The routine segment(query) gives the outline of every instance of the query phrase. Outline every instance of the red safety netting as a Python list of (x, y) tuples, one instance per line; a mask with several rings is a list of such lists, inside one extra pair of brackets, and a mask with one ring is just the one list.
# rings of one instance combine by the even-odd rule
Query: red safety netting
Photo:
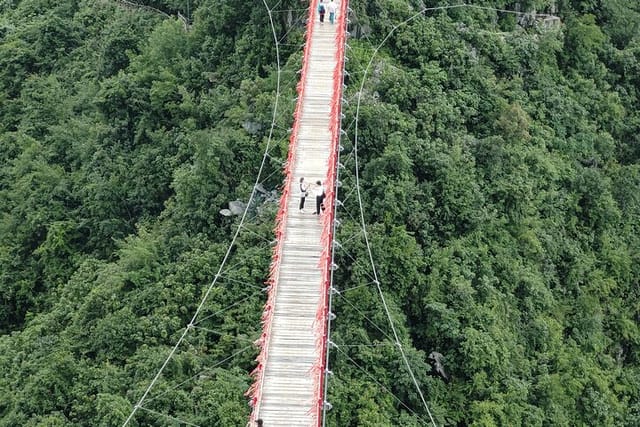
[(306, 31), (306, 41), (303, 53), (300, 80), (297, 85), (298, 98), (294, 112), (294, 119), (290, 137), (288, 157), (284, 169), (285, 180), (282, 194), (279, 203), (279, 208), (276, 217), (275, 238), (277, 242), (273, 249), (272, 259), (267, 283), (268, 287), (267, 301), (264, 308), (261, 320), (263, 332), (254, 345), (259, 346), (260, 352), (256, 359), (257, 365), (250, 375), (255, 379), (253, 383), (244, 395), (249, 398), (249, 402), (252, 407), (252, 412), (250, 416), (249, 425), (254, 425), (256, 415), (259, 411), (259, 405), (261, 401), (264, 376), (264, 370), (268, 358), (269, 342), (271, 335), (271, 330), (275, 299), (277, 292), (277, 286), (279, 282), (279, 273), (286, 225), (288, 213), (287, 203), (293, 178), (291, 169), (296, 157), (299, 126), (299, 117), (301, 113), (307, 71), (309, 62), (310, 48), (313, 32), (313, 26), (315, 15), (315, 7), (311, 6)]
[[(319, 356), (310, 372), (314, 379), (314, 418), (319, 426), (321, 422), (321, 415), (324, 402), (324, 373), (326, 369), (326, 346), (328, 326), (328, 296), (331, 278), (333, 227), (335, 216), (335, 196), (341, 120), (341, 106), (344, 65), (344, 52), (346, 33), (347, 0), (343, 0), (338, 10), (336, 24), (336, 67), (334, 71), (333, 92), (329, 122), (331, 145), (325, 184), (326, 193), (325, 204), (327, 214), (322, 216), (322, 250), (319, 265), (321, 269), (321, 296), (317, 311), (315, 324), (316, 344)], [(288, 158), (284, 170), (285, 180), (276, 221), (275, 235), (277, 242), (274, 248), (267, 284), (269, 288), (268, 294), (262, 317), (263, 334), (255, 343), (261, 350), (256, 359), (258, 364), (251, 374), (255, 381), (245, 395), (249, 397), (253, 409), (250, 418), (250, 426), (254, 424), (261, 400), (265, 366), (268, 358), (269, 343), (282, 254), (282, 245), (288, 214), (288, 203), (293, 177), (291, 167), (296, 159), (298, 133), (300, 124), (298, 119), (302, 109), (314, 22), (317, 17), (317, 0), (312, 0), (307, 23), (306, 38), (302, 61), (301, 76), (297, 87), (298, 99), (294, 113), (294, 120), (290, 138)]]

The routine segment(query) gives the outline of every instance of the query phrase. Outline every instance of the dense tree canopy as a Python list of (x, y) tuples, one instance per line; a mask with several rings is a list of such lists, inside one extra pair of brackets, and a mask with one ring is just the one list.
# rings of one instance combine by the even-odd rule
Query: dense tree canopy
[[(353, 32), (361, 37), (351, 40), (348, 99), (360, 99), (358, 149), (363, 166), (360, 171), (374, 258), (397, 323), (404, 326), (402, 342), (418, 351), (414, 364), (438, 425), (634, 425), (638, 423), (639, 349), (638, 257), (640, 253), (638, 205), (638, 83), (619, 65), (637, 63), (639, 8), (634, 2), (483, 2), (486, 7), (554, 13), (561, 21), (524, 21), (485, 9), (461, 8), (417, 14), (420, 7), (398, 1), (354, 4)], [(344, 249), (338, 281), (363, 285), (336, 298), (338, 318), (333, 340), (347, 347), (333, 353), (332, 425), (415, 425), (415, 419), (429, 419), (410, 382), (397, 378), (401, 369), (399, 352), (371, 350), (369, 346), (392, 345), (388, 324), (380, 314), (377, 292), (366, 272), (364, 246)], [(449, 381), (431, 375), (427, 356), (432, 350), (443, 354)], [(343, 240), (353, 240), (356, 225), (339, 230)], [(373, 322), (357, 319), (356, 304)], [(354, 198), (349, 199), (346, 211), (357, 210)], [(355, 120), (353, 108), (348, 108), (347, 124)], [(410, 406), (388, 399), (390, 393)], [(382, 46), (367, 70), (376, 46)], [(349, 132), (352, 150), (356, 133)], [(353, 185), (347, 173), (344, 187)]]
[[(634, 0), (588, 1), (572, 0), (480, 1), (481, 8), (462, 7), (419, 13), (420, 9), (459, 3), (449, 1), (353, 0), (345, 115), (343, 197), (353, 190), (356, 110), (360, 177), (368, 235), (381, 288), (404, 349), (438, 425), (509, 426), (639, 425), (640, 412), (640, 8)], [(248, 200), (266, 144), (276, 91), (276, 52), (269, 16), (263, 2), (148, 1), (140, 7), (118, 2), (11, 0), (0, 3), (0, 373), (0, 426), (121, 426), (191, 318), (206, 288), (217, 278), (201, 322), (182, 344), (132, 425), (177, 425), (173, 417), (199, 425), (244, 425), (249, 412), (244, 396), (256, 351), (252, 343), (259, 331), (276, 204), (267, 193), (250, 205), (250, 218), (231, 251), (230, 268), (217, 275), (238, 220), (218, 214), (232, 200)], [(345, 197), (337, 258), (334, 335), (329, 386), (329, 426), (423, 426), (429, 417), (397, 350), (368, 263), (354, 197)], [(262, 185), (268, 192), (279, 189), (301, 55), (306, 2), (280, 1), (273, 14), (282, 70), (277, 127)], [(448, 380), (432, 375), (428, 354), (441, 352)], [(555, 15), (559, 21), (497, 12), (491, 8)]]
[[(6, 2), (0, 6), (0, 137), (1, 151), (0, 186), (0, 371), (0, 426), (59, 425), (111, 426), (122, 424), (180, 334), (214, 276), (229, 243), (236, 221), (218, 214), (230, 201), (248, 199), (260, 163), (271, 122), (277, 75), (276, 53), (266, 8), (258, 3), (191, 4), (190, 16), (175, 1), (146, 4), (167, 13), (115, 2), (52, 2), (31, 0)], [(241, 425), (249, 414), (244, 396), (256, 351), (252, 343), (259, 332), (263, 282), (269, 265), (275, 202), (258, 197), (245, 227), (252, 232), (237, 239), (229, 264), (234, 266), (221, 274), (198, 328), (180, 348), (157, 387), (150, 409), (200, 425)], [(282, 83), (278, 122), (262, 184), (268, 192), (278, 187), (292, 108), (304, 18), (303, 10), (274, 19), (281, 52)], [(173, 425), (171, 419), (148, 412), (137, 415), (136, 425)], [(176, 17), (178, 12), (187, 17), (188, 26)], [(293, 2), (283, 2), (281, 9), (292, 9)]]

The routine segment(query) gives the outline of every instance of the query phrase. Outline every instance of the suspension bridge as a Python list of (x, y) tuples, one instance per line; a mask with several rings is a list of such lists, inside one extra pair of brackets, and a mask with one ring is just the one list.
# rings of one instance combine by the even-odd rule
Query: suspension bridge
[[(318, 8), (311, 6), (307, 28), (307, 34), (293, 126), (290, 140), (285, 185), (277, 218), (277, 244), (274, 251), (269, 285), (270, 289), (263, 316), (264, 331), (259, 341), (261, 350), (254, 375), (255, 381), (248, 393), (253, 407), (250, 424), (262, 419), (266, 426), (303, 426), (318, 425), (324, 405), (325, 353), (328, 323), (328, 296), (330, 281), (337, 165), (339, 149), (341, 104), (344, 63), (346, 0), (327, 7), (325, 22), (319, 22)], [(305, 212), (298, 210), (300, 177), (311, 183), (309, 203)], [(325, 212), (316, 216), (315, 187), (320, 181), (326, 190)], [(330, 19), (329, 12), (335, 6), (337, 19)]]
[[(247, 426), (325, 426), (325, 413), (332, 405), (327, 401), (328, 353), (331, 319), (332, 274), (336, 267), (333, 261), (334, 237), (337, 221), (335, 217), (339, 172), (340, 137), (342, 130), (342, 92), (344, 85), (348, 0), (324, 1), (326, 12), (324, 22), (320, 22), (318, 8), (319, 0), (312, 0), (308, 11), (302, 64), (297, 90), (298, 94), (289, 143), (288, 156), (284, 172), (285, 179), (276, 218), (275, 241), (267, 284), (267, 297), (262, 316), (262, 333), (255, 343), (259, 349), (256, 368), (251, 374), (254, 381), (246, 393), (251, 409)], [(144, 406), (145, 401), (154, 400), (149, 394), (191, 330), (199, 328), (206, 302), (219, 279), (247, 215), (245, 209), (235, 234), (212, 282), (206, 290), (193, 316), (150, 383), (124, 422), (123, 427), (128, 425), (140, 410), (187, 425), (199, 427), (187, 421)], [(274, 36), (278, 66), (278, 80), (273, 122), (269, 137), (271, 141), (278, 103), (280, 73), (278, 40), (274, 29), (272, 11), (265, 2)], [(376, 284), (399, 349), (427, 410), (426, 403), (402, 350), (377, 279)], [(300, 197), (299, 180), (302, 176), (310, 184), (308, 201), (303, 212), (298, 205)], [(317, 214), (315, 195), (318, 186), (324, 187), (325, 195), (322, 212)], [(254, 188), (246, 206), (251, 206), (267, 157), (267, 148)], [(231, 355), (227, 360), (246, 350), (246, 348)]]

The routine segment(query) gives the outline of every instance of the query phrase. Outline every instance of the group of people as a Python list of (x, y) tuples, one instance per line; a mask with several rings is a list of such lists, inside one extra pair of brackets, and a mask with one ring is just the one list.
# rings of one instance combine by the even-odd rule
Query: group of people
[[(315, 197), (316, 203), (316, 210), (312, 213), (319, 216), (322, 211), (323, 212), (325, 208), (324, 204), (325, 192), (324, 186), (319, 179), (315, 184), (313, 191)], [(304, 208), (305, 202), (310, 190), (309, 185), (304, 181), (304, 177), (301, 177), (299, 181), (299, 196), (300, 194), (299, 212), (304, 213)]]
[(321, 24), (324, 22), (324, 18), (327, 11), (329, 12), (329, 20), (331, 24), (334, 24), (336, 15), (337, 8), (336, 4), (334, 0), (330, 0), (326, 7), (323, 0), (319, 0), (318, 9), (319, 16), (319, 20)]

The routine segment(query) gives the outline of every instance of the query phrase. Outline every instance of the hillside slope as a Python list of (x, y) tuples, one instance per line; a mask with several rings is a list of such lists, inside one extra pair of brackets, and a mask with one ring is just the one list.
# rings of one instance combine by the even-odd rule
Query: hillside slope
[[(635, 1), (482, 1), (482, 7), (554, 13), (560, 24), (547, 26), (488, 9), (462, 8), (417, 13), (424, 7), (442, 6), (446, 1), (354, 0), (349, 54), (343, 186), (336, 285), (344, 291), (335, 298), (335, 349), (331, 357), (328, 426), (417, 426), (429, 419), (392, 343), (370, 275), (354, 197), (353, 154), (357, 111), (360, 175), (368, 234), (380, 280), (407, 354), (438, 425), (637, 426), (640, 422), (640, 229), (640, 100), (640, 9)], [(225, 253), (238, 220), (219, 214), (233, 200), (248, 200), (266, 145), (276, 90), (276, 52), (268, 13), (262, 2), (186, 3), (159, 1), (146, 3), (170, 16), (117, 2), (16, 0), (0, 3), (0, 373), (0, 426), (121, 426), (185, 327)], [(174, 417), (199, 425), (244, 425), (250, 412), (243, 394), (249, 385), (264, 296), (261, 289), (269, 267), (275, 205), (271, 191), (277, 196), (293, 107), (306, 3), (289, 0), (278, 3), (273, 14), (282, 68), (280, 109), (263, 185), (267, 192), (250, 210), (250, 219), (206, 308), (207, 319), (183, 344), (132, 425), (175, 426)], [(441, 352), (449, 381), (430, 375), (429, 352)]]

